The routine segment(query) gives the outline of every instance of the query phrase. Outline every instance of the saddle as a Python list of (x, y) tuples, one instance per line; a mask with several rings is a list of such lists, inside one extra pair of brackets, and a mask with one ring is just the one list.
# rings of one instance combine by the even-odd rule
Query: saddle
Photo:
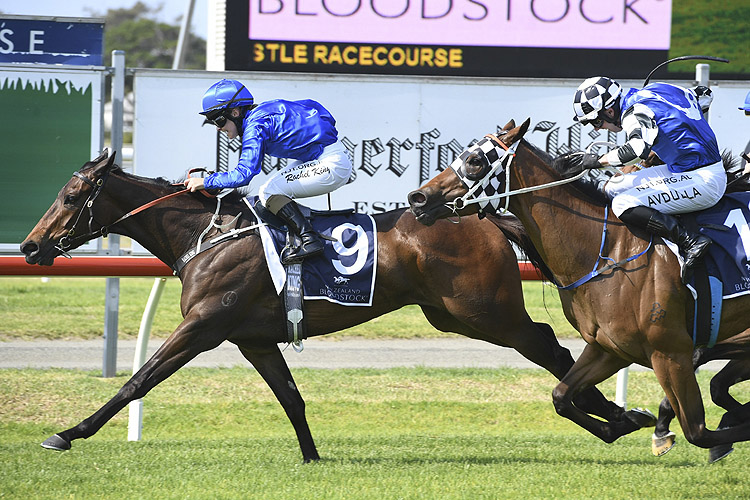
[[(300, 211), (311, 223), (322, 239), (338, 243), (326, 245), (323, 253), (298, 263), (282, 264), (279, 258), (284, 246), (300, 242), (293, 242), (284, 222), (265, 208), (256, 196), (249, 196), (243, 199), (260, 223), (266, 223), (260, 229), (267, 261), (277, 291), (281, 296), (285, 312), (285, 326), (288, 334), (287, 339), (297, 351), (301, 350), (301, 341), (307, 337), (303, 305), (304, 299), (322, 299), (345, 306), (356, 305), (371, 305), (374, 286), (377, 240), (374, 221), (371, 216), (356, 213), (353, 209), (321, 211), (300, 205)], [(366, 239), (366, 259), (358, 259), (357, 255), (339, 254), (342, 248), (363, 248), (357, 243), (360, 236)], [(353, 231), (350, 227), (359, 228)]]

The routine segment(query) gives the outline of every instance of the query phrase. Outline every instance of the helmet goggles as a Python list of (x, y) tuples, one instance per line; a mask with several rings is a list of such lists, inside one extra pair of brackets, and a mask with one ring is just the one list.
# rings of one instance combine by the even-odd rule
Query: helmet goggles
[(220, 103), (210, 108), (202, 113), (205, 117), (206, 122), (212, 124), (221, 129), (225, 126), (228, 120), (227, 114), (231, 112), (228, 106), (233, 103), (242, 90), (246, 88), (242, 84), (229, 101)]

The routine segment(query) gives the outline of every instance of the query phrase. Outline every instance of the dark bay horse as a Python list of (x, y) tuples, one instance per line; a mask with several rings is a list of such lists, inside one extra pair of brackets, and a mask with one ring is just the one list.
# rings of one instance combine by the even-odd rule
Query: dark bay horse
[[(372, 307), (347, 307), (321, 300), (306, 302), (307, 334), (315, 337), (357, 325), (408, 304), (418, 304), (434, 327), (513, 349), (561, 379), (574, 363), (569, 351), (559, 345), (549, 325), (533, 322), (525, 311), (518, 266), (509, 238), (521, 245), (531, 255), (533, 251), (519, 222), (507, 217), (468, 220), (458, 228), (446, 221), (430, 229), (417, 222), (411, 213), (402, 209), (375, 216), (378, 238), (376, 287)], [(77, 425), (48, 438), (42, 446), (58, 450), (69, 449), (73, 440), (90, 437), (131, 401), (138, 399), (196, 356), (227, 341), (234, 343), (269, 385), (294, 426), (305, 462), (319, 459), (305, 416), (305, 405), (277, 344), (287, 342), (283, 304), (277, 295), (266, 264), (260, 236), (248, 230), (249, 236), (231, 240), (200, 253), (182, 269), (181, 323), (157, 351), (108, 403)], [(55, 201), (20, 247), (29, 264), (52, 265), (56, 256), (108, 231), (131, 237), (169, 266), (197, 243), (200, 233), (210, 224), (218, 202), (198, 193), (176, 195), (181, 189), (162, 179), (147, 179), (123, 172), (106, 153), (83, 166), (61, 190)], [(575, 403), (608, 420), (624, 420), (623, 426), (634, 427), (627, 413), (593, 389)], [(226, 226), (238, 215), (236, 227), (248, 227), (254, 223), (239, 195), (223, 197), (219, 217)], [(141, 211), (144, 206), (170, 194), (175, 196)], [(205, 236), (207, 240), (223, 229), (214, 229)]]
[[(493, 188), (503, 193), (515, 193), (509, 200), (509, 210), (521, 220), (538, 251), (552, 273), (551, 280), (562, 285), (569, 285), (590, 273), (601, 253), (619, 264), (575, 288), (559, 290), (565, 316), (587, 342), (583, 353), (552, 393), (556, 412), (573, 421), (604, 441), (611, 442), (626, 433), (623, 428), (595, 418), (570, 403), (572, 397), (610, 377), (620, 369), (634, 363), (653, 368), (689, 442), (701, 447), (718, 449), (735, 442), (750, 440), (749, 405), (735, 406), (724, 414), (717, 429), (712, 431), (706, 427), (704, 407), (693, 369), (693, 341), (688, 329), (693, 312), (689, 291), (682, 283), (677, 259), (660, 240), (649, 246), (650, 237), (642, 232), (633, 233), (599, 204), (570, 184), (560, 183), (566, 176), (549, 155), (523, 139), (531, 121), (527, 120), (517, 128), (512, 120), (492, 141), (511, 151), (501, 153), (502, 165), (490, 176), (495, 179)], [(468, 186), (452, 169), (447, 169), (408, 196), (411, 208), (419, 221), (429, 225), (442, 218), (478, 210), (461, 197), (470, 193)], [(735, 357), (743, 357), (750, 353), (750, 344), (741, 340), (749, 322), (746, 311), (750, 305), (750, 295), (724, 301), (717, 347), (728, 342), (734, 342)], [(490, 172), (490, 166), (476, 157), (467, 157), (463, 164), (465, 178), (482, 183)], [(603, 245), (603, 229), (607, 221), (606, 239)], [(643, 252), (640, 257), (624, 262)]]

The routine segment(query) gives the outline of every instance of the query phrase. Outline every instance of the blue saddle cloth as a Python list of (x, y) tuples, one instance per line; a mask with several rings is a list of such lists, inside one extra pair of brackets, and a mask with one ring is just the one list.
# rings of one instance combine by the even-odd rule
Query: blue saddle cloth
[[(305, 299), (312, 300), (321, 299), (343, 305), (371, 306), (374, 292), (377, 257), (377, 233), (374, 219), (369, 214), (361, 214), (350, 211), (327, 212), (311, 210), (302, 206), (303, 213), (308, 214), (314, 229), (321, 234), (335, 239), (336, 241), (324, 240), (325, 246), (323, 254), (305, 259), (302, 266), (303, 295)], [(278, 256), (286, 244), (286, 232), (273, 223), (267, 226)], [(246, 203), (252, 207), (257, 207), (257, 196), (247, 196)]]
[(748, 263), (748, 253), (750, 253), (750, 192), (727, 193), (713, 208), (680, 216), (684, 217), (694, 217), (702, 233), (712, 239), (713, 243), (709, 248), (709, 254), (704, 258), (708, 274), (719, 279), (723, 283), (722, 298), (727, 299), (750, 293), (750, 263)]

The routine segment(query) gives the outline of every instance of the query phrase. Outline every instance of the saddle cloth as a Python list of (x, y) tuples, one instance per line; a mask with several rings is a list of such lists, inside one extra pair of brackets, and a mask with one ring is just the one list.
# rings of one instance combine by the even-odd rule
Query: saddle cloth
[[(314, 229), (321, 234), (336, 239), (332, 242), (324, 239), (325, 247), (323, 254), (304, 260), (302, 276), (304, 300), (327, 300), (333, 303), (350, 306), (371, 306), (374, 292), (377, 261), (377, 233), (374, 219), (369, 214), (359, 214), (351, 211), (321, 212), (310, 210), (305, 207), (303, 213), (308, 212)], [(286, 273), (279, 256), (286, 243), (286, 232), (272, 223), (259, 228), (268, 267), (278, 295), (282, 292), (286, 279)], [(248, 196), (243, 200), (259, 221), (263, 219), (256, 208), (257, 196)]]
[[(750, 266), (748, 254), (750, 250), (750, 192), (728, 193), (713, 207), (702, 211), (680, 215), (683, 220), (693, 217), (701, 232), (713, 240), (713, 244), (709, 247), (709, 253), (704, 258), (708, 274), (719, 279), (723, 283), (722, 294), (723, 300), (750, 293)], [(679, 257), (681, 265), (683, 261), (675, 245), (670, 242), (666, 242), (671, 250)], [(688, 282), (691, 291), (695, 297), (695, 285)]]

